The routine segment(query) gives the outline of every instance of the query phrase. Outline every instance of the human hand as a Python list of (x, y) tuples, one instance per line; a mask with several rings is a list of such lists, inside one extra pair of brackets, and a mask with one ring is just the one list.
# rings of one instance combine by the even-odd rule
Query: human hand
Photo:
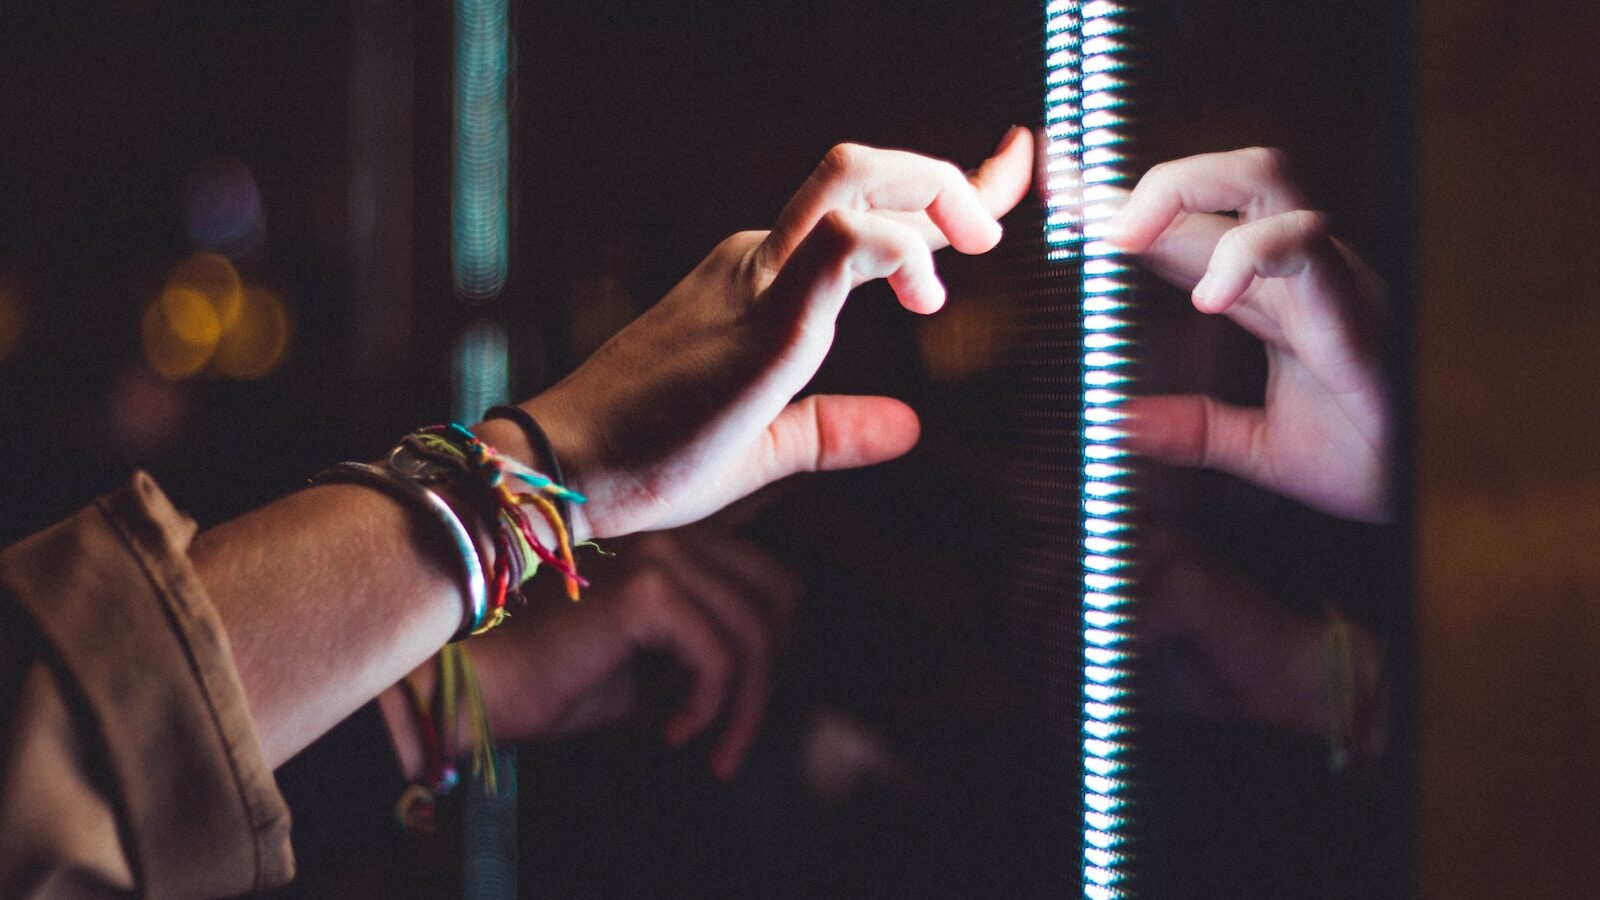
[(616, 542), (617, 557), (592, 564), (594, 583), (578, 604), (553, 597), (509, 618), (503, 627), (472, 640), (470, 648), (497, 741), (510, 743), (572, 735), (616, 724), (637, 711), (650, 691), (639, 682), (637, 661), (642, 653), (663, 652), (687, 673), (689, 683), (679, 708), (669, 711), (664, 733), (669, 744), (680, 746), (722, 722), (709, 759), (712, 772), (726, 781), (734, 777), (761, 727), (776, 658), (788, 635), (801, 592), (798, 580), (762, 549), (710, 523)]
[[(932, 314), (946, 299), (930, 254), (949, 243), (965, 254), (986, 252), (1001, 239), (997, 219), (1025, 195), (1033, 166), (1032, 135), (1015, 127), (970, 178), (950, 164), (901, 151), (842, 145), (830, 152), (789, 203), (770, 232), (744, 232), (728, 238), (659, 303), (610, 340), (565, 380), (524, 405), (549, 431), (570, 484), (590, 499), (574, 510), (578, 535), (612, 536), (691, 523), (770, 482), (801, 471), (849, 468), (893, 459), (911, 448), (920, 434), (917, 416), (905, 403), (885, 397), (822, 395), (792, 400), (815, 374), (832, 343), (836, 318), (850, 290), (868, 280), (886, 278), (905, 308)], [(478, 426), (490, 442), (517, 455), (519, 437), (500, 422)]]
[(1326, 610), (1314, 616), (1294, 609), (1254, 578), (1193, 542), (1158, 529), (1142, 543), (1142, 636), (1159, 682), (1154, 695), (1165, 711), (1177, 717), (1224, 722), (1243, 722), (1329, 737), (1336, 755), (1374, 756), (1381, 751), (1385, 737), (1384, 651), (1380, 639), (1339, 612), (1335, 597), (1322, 598)]
[(1266, 344), (1268, 376), (1264, 408), (1240, 408), (1200, 395), (1142, 397), (1129, 401), (1131, 450), (1166, 462), (1224, 470), (1335, 515), (1366, 521), (1385, 521), (1392, 515), (1391, 468), (1393, 416), (1381, 359), (1380, 332), (1385, 300), (1382, 282), (1350, 248), (1329, 234), (1327, 216), (1314, 210), (1287, 176), (1285, 159), (1279, 151), (1257, 148), (1191, 157), (1153, 167), (1138, 184), (1113, 222), (1114, 242), (1175, 285), (1192, 290), (1194, 307), (1205, 313), (1224, 313)]

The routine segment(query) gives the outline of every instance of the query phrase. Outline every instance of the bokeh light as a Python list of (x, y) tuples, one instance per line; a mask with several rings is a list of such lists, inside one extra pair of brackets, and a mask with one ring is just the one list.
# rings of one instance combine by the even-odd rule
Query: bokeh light
[[(182, 288), (166, 290), (146, 308), (141, 323), (141, 338), (146, 360), (152, 370), (168, 380), (181, 380), (199, 373), (210, 360), (216, 345), (216, 339), (191, 341), (185, 335), (205, 337), (208, 319), (214, 326), (217, 321), (216, 313), (204, 296), (196, 292)], [(220, 325), (213, 330), (220, 336)]]
[(186, 228), (191, 239), (197, 246), (219, 251), (235, 258), (246, 255), (260, 245), (265, 236), (265, 225), (261, 195), (253, 173), (243, 161), (233, 156), (217, 156), (199, 163), (185, 176), (182, 189), (182, 209)]
[(284, 302), (263, 288), (246, 286), (232, 262), (220, 253), (204, 252), (188, 256), (174, 266), (161, 293), (147, 308), (140, 326), (145, 357), (152, 370), (171, 381), (188, 378), (208, 370), (233, 379), (254, 380), (270, 374), (280, 366), (292, 335), (292, 318)]
[(470, 324), (456, 339), (452, 353), (452, 381), (454, 396), (451, 412), (454, 422), (475, 422), (489, 407), (508, 402), (510, 389), (509, 338), (504, 328), (496, 322), (485, 319)]
[(109, 429), (115, 443), (125, 451), (141, 455), (158, 453), (172, 445), (181, 434), (189, 409), (189, 400), (184, 387), (159, 377), (144, 367), (132, 365), (119, 375), (109, 396), (107, 412)]
[(509, 27), (510, 13), (508, 0), (455, 0), (456, 42), (453, 205), (453, 280), (458, 297), (478, 302), (497, 296), (506, 284), (509, 268), (509, 137), (508, 78), (511, 66)]
[(213, 368), (222, 375), (239, 380), (255, 380), (266, 376), (277, 370), (283, 360), (292, 335), (292, 319), (286, 306), (277, 296), (263, 288), (252, 287), (245, 290), (241, 310), (232, 325), (223, 329), (213, 360)]
[(213, 307), (221, 330), (232, 328), (243, 302), (244, 284), (239, 272), (226, 256), (213, 252), (200, 252), (186, 257), (174, 266), (167, 279), (167, 290), (188, 290), (199, 294)]
[(1006, 301), (998, 297), (979, 298), (964, 298), (959, 302), (952, 302), (937, 314), (920, 320), (918, 340), (924, 370), (932, 380), (944, 382), (959, 382), (989, 371), (1003, 352), (1001, 323), (1005, 312), (1001, 305)]
[(20, 345), (26, 318), (25, 309), (20, 291), (4, 280), (0, 280), (0, 363), (9, 357)]

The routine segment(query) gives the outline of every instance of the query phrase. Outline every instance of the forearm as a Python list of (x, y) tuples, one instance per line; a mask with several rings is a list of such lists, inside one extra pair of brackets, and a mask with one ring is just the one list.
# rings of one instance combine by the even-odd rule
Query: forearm
[(426, 522), (388, 496), (363, 487), (336, 485), (302, 491), (199, 535), (190, 556), (227, 630), (236, 665), (268, 764), (275, 768), (412, 669), (447, 641), (461, 620), (461, 589), (446, 547)]
[[(463, 598), (458, 566), (436, 525), (385, 493), (362, 486), (333, 485), (301, 491), (205, 532), (196, 539), (189, 553), (228, 632), (237, 667), (269, 766), (278, 766), (426, 660), (449, 639), (461, 622)], [(486, 422), (473, 429), (499, 452), (536, 467), (540, 462), (520, 430), (506, 422)]]

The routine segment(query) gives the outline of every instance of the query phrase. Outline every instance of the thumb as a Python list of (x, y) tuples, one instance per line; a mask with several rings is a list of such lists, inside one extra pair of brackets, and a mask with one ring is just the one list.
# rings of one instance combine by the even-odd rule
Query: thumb
[(812, 395), (790, 403), (767, 428), (759, 443), (760, 460), (750, 469), (760, 481), (747, 487), (750, 491), (797, 472), (822, 471), (860, 467), (894, 459), (909, 451), (920, 437), (920, 423), (915, 412), (903, 402), (883, 396)]
[(1128, 434), (1124, 446), (1140, 455), (1176, 465), (1217, 469), (1259, 483), (1262, 463), (1260, 438), (1265, 419), (1262, 409), (1233, 406), (1203, 395), (1165, 395), (1132, 398), (1122, 407), (1128, 415)]

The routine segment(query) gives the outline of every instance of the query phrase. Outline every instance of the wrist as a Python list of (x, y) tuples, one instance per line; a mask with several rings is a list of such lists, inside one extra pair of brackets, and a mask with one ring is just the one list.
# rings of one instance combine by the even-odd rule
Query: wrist
[[(591, 467), (582, 431), (571, 418), (564, 416), (560, 404), (548, 400), (548, 393), (518, 405), (534, 418), (546, 435), (559, 465), (562, 485), (582, 495), (589, 495), (585, 485)], [(497, 452), (548, 476), (554, 476), (557, 466), (536, 448), (519, 425), (506, 419), (491, 419), (472, 425), (471, 431)], [(577, 543), (590, 539), (593, 534), (585, 504), (572, 503), (567, 505), (568, 525), (572, 542)]]

